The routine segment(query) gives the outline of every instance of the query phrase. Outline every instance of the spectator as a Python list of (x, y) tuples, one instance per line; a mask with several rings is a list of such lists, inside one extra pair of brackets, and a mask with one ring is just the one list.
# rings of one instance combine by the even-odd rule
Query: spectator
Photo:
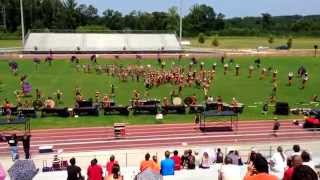
[(318, 180), (318, 176), (317, 175), (314, 171), (313, 169), (306, 165), (302, 165), (300, 166), (299, 166), (295, 168), (292, 176), (292, 180)]
[(192, 151), (191, 148), (188, 152), (187, 163), (187, 168), (190, 169), (195, 169), (195, 156), (192, 155)]
[(75, 165), (76, 163), (76, 162), (75, 158), (72, 158), (68, 161), (70, 162), (70, 166), (67, 167), (67, 171), (68, 175), (67, 180), (80, 180), (85, 178), (81, 176), (81, 168)]
[(16, 134), (12, 134), (12, 135), (13, 136), (9, 137), (8, 142), (10, 149), (10, 151), (12, 158), (13, 161), (17, 160), (19, 158), (18, 149), (18, 142)]
[(232, 159), (228, 157), (226, 157), (225, 160), (225, 164), (221, 166), (220, 170), (219, 171), (219, 180), (242, 180), (241, 175), (241, 168), (239, 166), (232, 164)]
[(153, 161), (150, 160), (150, 155), (148, 152), (145, 156), (145, 160), (140, 163), (140, 172), (142, 172), (147, 169), (149, 168), (152, 169), (153, 167)]
[(170, 154), (169, 150), (168, 152), (167, 150), (165, 153), (165, 159), (161, 161), (161, 171), (160, 171), (163, 176), (174, 175), (174, 169), (175, 165), (173, 160), (169, 158)]
[(198, 152), (194, 152), (195, 156), (194, 154), (195, 160), (195, 167), (200, 167), (202, 159), (202, 156), (201, 158)]
[(30, 157), (30, 141), (31, 135), (25, 134), (22, 139), (24, 152), (25, 152), (25, 159), (29, 159)]
[(252, 164), (255, 158), (257, 153), (256, 152), (255, 148), (251, 148), (251, 151), (248, 156), (247, 164)]
[(185, 150), (183, 155), (181, 157), (181, 164), (183, 168), (187, 168), (188, 166), (188, 150)]
[(277, 152), (272, 155), (270, 162), (270, 166), (271, 174), (272, 174), (278, 177), (278, 179), (282, 179), (283, 177), (286, 166), (286, 157), (283, 152), (283, 150), (281, 146), (278, 146), (277, 148)]
[(311, 168), (316, 172), (315, 165), (311, 158), (309, 153), (306, 151), (302, 151), (301, 156), (303, 163), (301, 164), (309, 166)]
[(120, 174), (120, 168), (119, 164), (115, 163), (112, 168), (111, 174), (110, 174), (104, 178), (106, 179), (104, 180), (123, 180), (123, 176), (121, 175)]
[(160, 173), (160, 166), (157, 159), (157, 156), (153, 155), (155, 156), (152, 156), (153, 164), (153, 170), (158, 173)]
[(216, 161), (214, 162), (219, 163), (223, 163), (223, 153), (222, 153), (220, 148), (217, 149), (216, 157)]
[(243, 162), (240, 156), (238, 151), (236, 150), (234, 152), (236, 158), (237, 156), (238, 161), (237, 159), (238, 165), (243, 165)]
[(289, 168), (285, 171), (284, 175), (283, 180), (292, 180), (292, 176), (294, 171), (294, 167), (295, 168), (299, 166), (302, 165), (302, 160), (300, 155), (294, 155), (292, 158), (291, 164), (290, 164)]
[(91, 164), (88, 168), (87, 171), (87, 175), (89, 180), (100, 180), (103, 178), (102, 174), (103, 176), (103, 171), (101, 166), (96, 163), (98, 163), (97, 159), (93, 159), (91, 162)]
[(294, 152), (290, 155), (292, 156), (299, 155), (300, 156), (301, 155), (300, 146), (298, 145), (293, 145), (293, 150)]
[(176, 150), (174, 150), (173, 155), (171, 158), (174, 162), (175, 163), (175, 167), (174, 170), (180, 170), (181, 168), (181, 158), (178, 154), (178, 151)]
[(111, 155), (109, 161), (108, 163), (107, 161), (106, 168), (108, 174), (107, 175), (113, 174), (112, 173), (113, 166), (114, 164), (118, 164), (119, 163), (115, 160), (115, 156), (113, 155)]
[(209, 156), (207, 152), (204, 152), (202, 157), (201, 162), (199, 167), (205, 169), (211, 168), (210, 167), (210, 160)]
[(236, 155), (234, 150), (231, 150), (228, 154), (227, 156), (232, 159), (232, 164), (237, 165), (239, 165), (239, 156)]
[(278, 178), (276, 176), (272, 175), (269, 174), (269, 169), (267, 160), (259, 153), (257, 153), (253, 162), (253, 164), (248, 166), (248, 170), (245, 177), (244, 176), (244, 180), (278, 180)]

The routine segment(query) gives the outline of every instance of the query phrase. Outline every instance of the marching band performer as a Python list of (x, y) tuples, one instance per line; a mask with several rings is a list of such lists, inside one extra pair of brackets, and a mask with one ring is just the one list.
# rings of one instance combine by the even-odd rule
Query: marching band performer
[(260, 80), (261, 80), (265, 79), (267, 70), (266, 68), (262, 68), (261, 73)]
[(274, 69), (272, 77), (272, 81), (273, 83), (277, 80), (277, 76), (278, 72), (279, 71), (275, 70)]
[(224, 64), (224, 75), (226, 75), (228, 70), (229, 65), (227, 64), (228, 63)]
[(309, 80), (308, 73), (306, 72), (303, 77), (302, 84), (301, 90), (302, 89), (304, 89), (308, 80)]
[(251, 78), (253, 73), (254, 67), (255, 66), (250, 65), (249, 68), (249, 76), (247, 77)]
[(289, 72), (288, 75), (288, 86), (291, 86), (292, 84), (292, 79), (294, 74), (292, 73), (294, 72)]
[(236, 71), (236, 76), (239, 76), (240, 72), (240, 65), (238, 64), (237, 63), (235, 67)]

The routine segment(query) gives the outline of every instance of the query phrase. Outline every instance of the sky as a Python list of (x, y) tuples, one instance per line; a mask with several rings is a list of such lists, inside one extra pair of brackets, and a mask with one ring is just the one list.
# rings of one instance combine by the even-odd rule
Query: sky
[[(298, 14), (301, 15), (320, 14), (320, 0), (182, 0), (183, 4), (183, 13), (186, 14), (192, 5), (197, 3), (200, 4), (206, 4), (212, 6), (216, 12), (225, 14), (227, 18), (236, 17), (255, 16), (259, 16), (263, 13), (269, 13), (274, 16), (281, 15), (294, 15)], [(167, 11), (168, 8), (172, 6), (179, 6), (180, 0), (77, 0), (79, 4), (91, 4), (95, 5), (98, 9), (100, 14), (106, 9), (110, 8), (111, 9), (117, 10), (125, 14), (126, 14), (133, 10), (138, 10), (150, 12), (155, 11)]]

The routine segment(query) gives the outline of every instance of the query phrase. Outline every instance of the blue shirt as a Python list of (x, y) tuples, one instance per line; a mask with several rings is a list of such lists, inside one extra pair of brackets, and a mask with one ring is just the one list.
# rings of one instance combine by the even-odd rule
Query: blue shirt
[(173, 160), (168, 158), (165, 158), (167, 159), (161, 161), (161, 174), (164, 176), (170, 175), (174, 175), (174, 165), (175, 165)]

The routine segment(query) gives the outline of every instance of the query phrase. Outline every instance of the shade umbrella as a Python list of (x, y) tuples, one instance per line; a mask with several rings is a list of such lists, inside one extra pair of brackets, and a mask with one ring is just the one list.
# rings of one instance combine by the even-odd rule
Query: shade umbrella
[(146, 170), (137, 175), (137, 180), (163, 180), (163, 176), (156, 172), (149, 169)]
[(14, 164), (12, 165), (8, 171), (9, 175), (11, 179), (12, 180), (32, 180), (35, 175), (37, 174), (38, 170), (35, 165), (33, 161), (34, 160), (16, 160)]
[(4, 169), (2, 165), (0, 163), (0, 180), (5, 180), (6, 176), (5, 170)]

